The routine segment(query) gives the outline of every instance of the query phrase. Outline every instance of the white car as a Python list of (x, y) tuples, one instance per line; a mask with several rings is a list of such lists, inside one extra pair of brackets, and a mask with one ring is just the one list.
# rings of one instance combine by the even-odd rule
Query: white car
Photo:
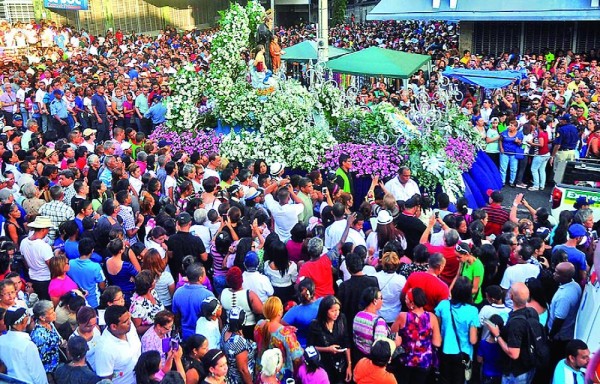
[(558, 222), (559, 214), (564, 210), (576, 210), (573, 206), (577, 199), (581, 197), (585, 198), (594, 202), (590, 207), (593, 211), (595, 220), (600, 219), (600, 162), (598, 161), (583, 159), (559, 163), (556, 168), (554, 180), (556, 184), (552, 191), (551, 197), (552, 215)]

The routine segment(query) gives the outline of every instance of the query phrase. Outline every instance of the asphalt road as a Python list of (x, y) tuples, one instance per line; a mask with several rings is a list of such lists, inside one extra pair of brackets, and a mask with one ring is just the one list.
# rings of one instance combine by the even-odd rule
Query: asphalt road
[[(507, 210), (511, 209), (514, 200), (517, 194), (522, 193), (524, 194), (524, 198), (528, 201), (531, 206), (535, 208), (545, 207), (551, 210), (550, 197), (553, 187), (547, 186), (545, 190), (541, 191), (529, 191), (526, 189), (516, 188), (512, 188), (506, 185), (502, 190), (504, 197), (503, 205)], [(518, 217), (523, 218), (528, 217), (529, 213), (525, 207), (521, 205), (518, 210)]]

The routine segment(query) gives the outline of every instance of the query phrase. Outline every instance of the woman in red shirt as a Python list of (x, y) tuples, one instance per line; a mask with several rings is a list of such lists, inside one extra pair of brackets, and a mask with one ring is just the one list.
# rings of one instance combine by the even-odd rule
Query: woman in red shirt
[(531, 165), (531, 169), (533, 180), (533, 186), (528, 189), (531, 191), (545, 190), (546, 182), (546, 167), (547, 163), (550, 158), (548, 143), (548, 135), (546, 131), (546, 122), (541, 120), (538, 124), (532, 141), (528, 143), (532, 147), (534, 156)]

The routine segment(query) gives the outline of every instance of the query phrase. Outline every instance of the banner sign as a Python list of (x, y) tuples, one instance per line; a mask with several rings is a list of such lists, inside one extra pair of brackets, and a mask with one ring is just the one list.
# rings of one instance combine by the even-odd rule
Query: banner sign
[(75, 10), (89, 10), (88, 0), (44, 0), (44, 7), (47, 8), (52, 9)]

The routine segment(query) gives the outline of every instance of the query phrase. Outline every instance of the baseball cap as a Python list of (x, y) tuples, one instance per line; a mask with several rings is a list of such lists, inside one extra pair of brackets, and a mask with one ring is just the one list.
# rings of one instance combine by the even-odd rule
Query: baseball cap
[(568, 114), (565, 114), (559, 117), (559, 121), (560, 120), (570, 121), (571, 119), (571, 115), (567, 113)]
[(249, 251), (245, 256), (244, 261), (244, 265), (248, 271), (255, 271), (258, 266), (259, 262), (259, 258), (257, 253), (253, 251)]
[(208, 297), (203, 300), (201, 306), (201, 310), (203, 318), (204, 317), (209, 317), (214, 316), (219, 306), (219, 301), (214, 297)]
[(231, 331), (231, 329), (233, 329), (237, 330), (241, 329), (245, 321), (245, 314), (244, 310), (240, 307), (238, 306), (234, 306), (229, 310), (228, 317), (228, 323)]
[(190, 223), (192, 220), (192, 218), (190, 214), (186, 212), (182, 212), (184, 213), (180, 213), (177, 217), (177, 223), (180, 225), (184, 225)]
[(16, 113), (13, 117), (13, 121), (21, 121), (23, 120), (21, 115), (17, 114)]
[(585, 196), (579, 196), (576, 200), (574, 204), (574, 208), (579, 209), (583, 206), (586, 205), (593, 205), (596, 203)]
[(235, 184), (227, 188), (227, 192), (231, 195), (232, 195), (238, 192), (241, 188), (241, 186), (237, 184)]
[(3, 133), (7, 133), (9, 131), (15, 130), (15, 128), (11, 126), (4, 126), (3, 130), (2, 131)]
[(60, 95), (62, 96), (64, 94), (63, 91), (59, 90), (61, 89), (57, 89), (53, 91), (53, 94), (56, 95)]
[(120, 145), (121, 150), (126, 150), (130, 149), (132, 145), (131, 144), (131, 143), (127, 141), (123, 141)]
[(4, 318), (5, 326), (10, 327), (22, 321), (27, 315), (26, 311), (24, 308), (20, 308), (10, 307), (6, 312)]
[(587, 232), (584, 226), (580, 224), (573, 224), (569, 226), (568, 231), (570, 237), (573, 238), (581, 237), (586, 236)]
[(159, 139), (158, 146), (159, 148), (163, 148), (163, 147), (172, 145), (173, 143), (164, 139), (160, 140)]
[(83, 132), (83, 136), (85, 137), (89, 137), (96, 133), (97, 131), (93, 129), (90, 128), (86, 128)]
[(416, 199), (413, 197), (412, 197), (405, 201), (404, 206), (407, 208), (413, 208), (419, 205), (417, 199)]
[(458, 242), (455, 247), (455, 251), (461, 254), (469, 254), (471, 253), (471, 249), (468, 243), (464, 242)]
[(492, 198), (493, 201), (497, 203), (501, 203), (502, 202), (504, 198), (502, 194), (499, 190), (495, 190), (489, 189), (487, 191), (487, 195)]

